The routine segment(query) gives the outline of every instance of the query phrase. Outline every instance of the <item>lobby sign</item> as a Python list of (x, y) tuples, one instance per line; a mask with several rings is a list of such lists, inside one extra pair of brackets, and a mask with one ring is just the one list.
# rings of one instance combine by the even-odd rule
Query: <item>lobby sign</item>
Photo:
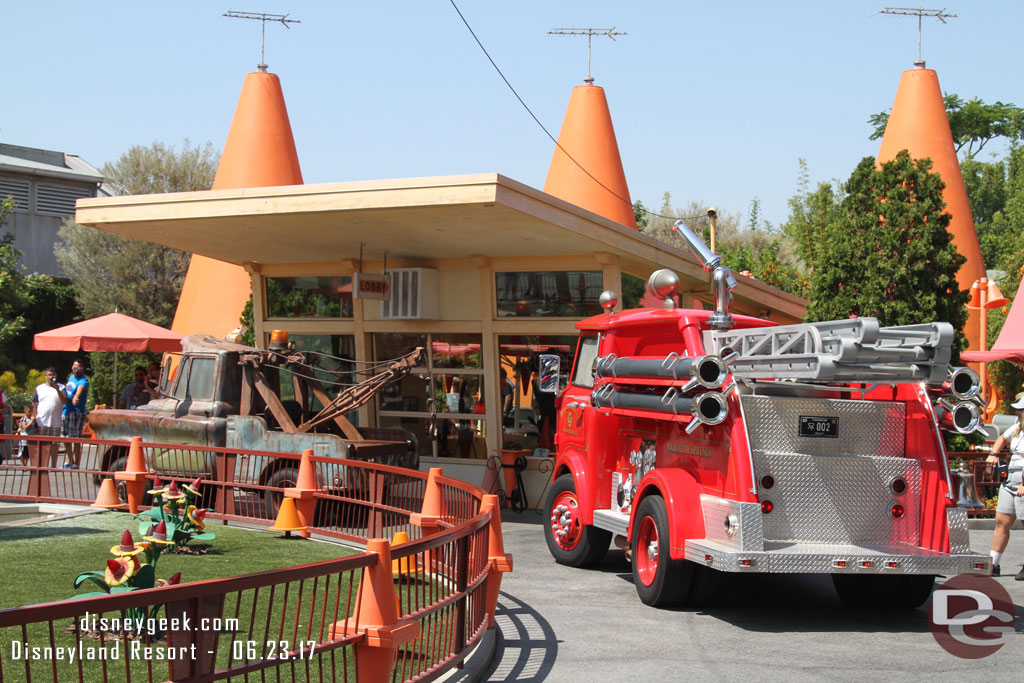
[(391, 296), (391, 291), (390, 276), (385, 274), (363, 273), (355, 273), (353, 281), (353, 295), (355, 299), (386, 301), (390, 300)]

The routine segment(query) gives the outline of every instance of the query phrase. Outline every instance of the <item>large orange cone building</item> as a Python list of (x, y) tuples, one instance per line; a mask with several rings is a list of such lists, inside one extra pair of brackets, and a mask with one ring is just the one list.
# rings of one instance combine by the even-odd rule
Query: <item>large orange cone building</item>
[[(923, 66), (903, 72), (878, 155), (878, 163), (890, 161), (903, 149), (908, 149), (912, 158), (932, 158), (933, 171), (939, 173), (946, 186), (944, 192), (946, 210), (952, 217), (949, 227), (955, 247), (967, 260), (958, 273), (957, 280), (961, 290), (969, 290), (973, 282), (986, 275), (970, 208), (936, 72)], [(969, 342), (969, 348), (978, 350), (980, 341), (980, 319), (977, 311), (971, 311), (964, 330)]]
[[(291, 128), (278, 75), (262, 71), (247, 74), (213, 185), (213, 190), (303, 184)], [(184, 335), (202, 333), (223, 337), (239, 326), (240, 315), (251, 293), (251, 276), (240, 266), (193, 254), (172, 325), (172, 330)]]
[(637, 226), (608, 106), (603, 88), (589, 83), (574, 88), (572, 93), (544, 188), (544, 192), (635, 229)]

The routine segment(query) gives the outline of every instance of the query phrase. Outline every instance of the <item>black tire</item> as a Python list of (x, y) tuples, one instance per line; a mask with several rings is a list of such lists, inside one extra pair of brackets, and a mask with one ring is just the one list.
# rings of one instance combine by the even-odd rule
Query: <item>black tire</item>
[(690, 589), (685, 599), (686, 605), (699, 606), (710, 606), (716, 603), (726, 579), (726, 573), (698, 564), (693, 563), (693, 577)]
[[(545, 539), (550, 553), (558, 563), (575, 567), (583, 567), (592, 565), (601, 560), (607, 552), (613, 535), (608, 531), (580, 523), (577, 516), (578, 504), (572, 474), (563, 474), (556, 479), (545, 496), (545, 508), (548, 513), (548, 519), (545, 524)], [(555, 531), (564, 531), (563, 535), (558, 535)], [(557, 509), (564, 506), (565, 510)]]
[(839, 596), (847, 606), (855, 608), (888, 609), (917, 609), (930, 597), (934, 584), (935, 577), (931, 575), (867, 575), (833, 574), (832, 578), (834, 586)]
[[(279, 468), (271, 473), (265, 480), (264, 485), (277, 488), (288, 488), (293, 487), (297, 484), (298, 471), (297, 467), (289, 466), (285, 466)], [(268, 516), (267, 519), (275, 520), (283, 498), (283, 493), (279, 491), (268, 490), (264, 492), (264, 507)]]
[(658, 607), (677, 605), (687, 598), (692, 586), (696, 566), (688, 561), (672, 559), (670, 555), (670, 530), (665, 504), (661, 497), (652, 495), (644, 499), (635, 512), (632, 533), (632, 563), (635, 586), (641, 601), (645, 604)]

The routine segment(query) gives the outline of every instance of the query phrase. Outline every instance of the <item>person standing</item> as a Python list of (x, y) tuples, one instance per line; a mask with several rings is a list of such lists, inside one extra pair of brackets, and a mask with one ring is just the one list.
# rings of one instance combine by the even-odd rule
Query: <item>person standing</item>
[[(1024, 419), (1024, 391), (1017, 394), (1011, 407), (1016, 411), (1017, 419), (1016, 423), (1001, 434), (993, 446), (992, 453), (985, 461), (993, 466), (1000, 462), (1000, 452), (1008, 442), (1010, 449), (1010, 457), (1008, 465), (1008, 478), (1000, 485), (996, 511), (996, 527), (994, 532), (991, 552), (992, 560), (992, 576), (1000, 575), (1000, 560), (1009, 540), (1010, 530), (1015, 519), (1019, 518), (1024, 523), (1024, 458), (1024, 431), (1021, 426)], [(1024, 564), (1014, 578), (1019, 581), (1024, 581)]]
[[(64, 436), (72, 438), (81, 438), (86, 416), (86, 404), (89, 387), (89, 381), (84, 372), (84, 366), (81, 360), (77, 359), (72, 364), (72, 372), (67, 381), (65, 388), (67, 401), (63, 408), (63, 426)], [(82, 448), (82, 443), (70, 444), (68, 460), (64, 467), (72, 469), (78, 469)]]
[[(65, 386), (57, 382), (57, 370), (51, 366), (44, 370), (45, 381), (36, 387), (32, 401), (36, 422), (37, 431), (40, 436), (60, 436), (61, 430), (61, 407), (68, 402), (65, 390)], [(48, 445), (50, 450), (49, 467), (56, 468), (57, 450), (57, 442), (52, 442)], [(36, 448), (42, 445), (37, 443)]]

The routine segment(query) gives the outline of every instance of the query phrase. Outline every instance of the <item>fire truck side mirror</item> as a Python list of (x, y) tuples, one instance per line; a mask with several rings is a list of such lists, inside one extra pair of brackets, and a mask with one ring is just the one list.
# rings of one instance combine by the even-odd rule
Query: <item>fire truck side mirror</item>
[(538, 359), (539, 368), (538, 371), (538, 386), (540, 392), (547, 393), (557, 393), (559, 385), (560, 357), (554, 354), (541, 354)]

